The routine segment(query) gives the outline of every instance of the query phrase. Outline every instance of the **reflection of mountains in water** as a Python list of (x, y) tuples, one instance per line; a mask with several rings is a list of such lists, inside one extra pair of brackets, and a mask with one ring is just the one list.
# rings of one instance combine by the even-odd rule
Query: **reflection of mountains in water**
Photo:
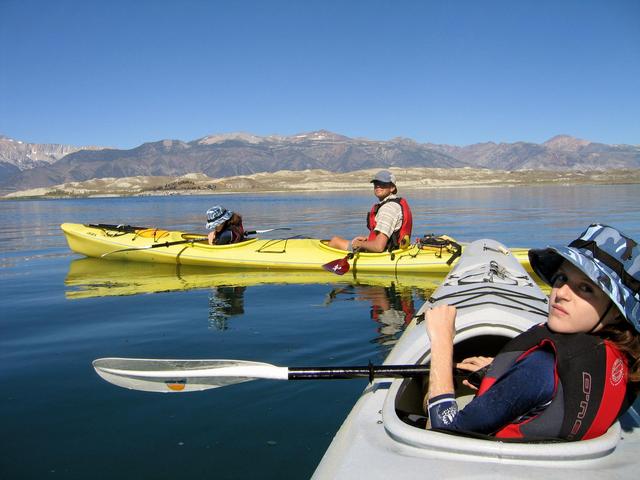
[(316, 272), (284, 272), (257, 270), (230, 270), (177, 265), (110, 261), (93, 258), (83, 258), (71, 261), (65, 283), (67, 289), (65, 294), (68, 299), (131, 295), (207, 288), (212, 287), (241, 287), (272, 284), (311, 284), (362, 285), (408, 287), (431, 290), (438, 286), (444, 276), (409, 274), (363, 274), (350, 272), (341, 277), (320, 269)]

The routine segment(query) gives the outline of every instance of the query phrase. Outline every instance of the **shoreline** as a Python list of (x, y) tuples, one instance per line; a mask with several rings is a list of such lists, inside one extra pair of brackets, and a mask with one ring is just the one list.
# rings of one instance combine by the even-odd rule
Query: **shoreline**
[[(81, 182), (70, 182), (49, 187), (43, 187), (7, 193), (0, 200), (13, 200), (79, 198), (104, 198), (115, 197), (220, 195), (244, 193), (263, 194), (370, 191), (368, 180), (380, 169), (376, 168), (345, 173), (335, 173), (322, 170), (283, 171), (214, 179), (200, 173), (192, 173), (177, 177), (164, 176), (152, 177), (147, 176), (93, 179)], [(434, 189), (552, 186), (640, 184), (640, 170), (576, 171), (550, 171), (546, 170), (508, 171), (463, 168), (453, 169), (431, 168), (406, 168), (390, 167), (391, 171), (397, 176), (399, 189), (403, 191)]]

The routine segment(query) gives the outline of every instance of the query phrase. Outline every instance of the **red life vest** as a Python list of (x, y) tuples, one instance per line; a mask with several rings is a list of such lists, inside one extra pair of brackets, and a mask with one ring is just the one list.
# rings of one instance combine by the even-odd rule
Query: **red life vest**
[(496, 357), (480, 385), (478, 395), (482, 395), (515, 363), (536, 349), (548, 345), (555, 351), (555, 391), (551, 403), (541, 412), (526, 419), (508, 424), (494, 435), (498, 438), (548, 439), (553, 438), (569, 440), (591, 439), (602, 435), (633, 402), (632, 393), (627, 391), (628, 367), (626, 357), (611, 343), (596, 336), (584, 333), (570, 334), (560, 334), (550, 331), (544, 323), (510, 340)]
[(394, 202), (399, 204), (402, 210), (403, 217), (401, 226), (399, 230), (393, 232), (387, 244), (387, 250), (391, 251), (400, 248), (400, 244), (404, 246), (410, 244), (412, 229), (412, 214), (409, 206), (405, 199), (400, 197), (389, 199), (380, 203), (374, 204), (367, 216), (367, 227), (370, 231), (368, 238), (368, 240), (375, 240), (377, 233), (375, 232), (376, 222), (376, 215), (380, 207), (388, 202)]

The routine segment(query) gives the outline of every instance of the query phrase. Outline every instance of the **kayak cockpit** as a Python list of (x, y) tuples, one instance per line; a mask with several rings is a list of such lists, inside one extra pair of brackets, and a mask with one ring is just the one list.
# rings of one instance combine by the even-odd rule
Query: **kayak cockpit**
[[(386, 433), (396, 441), (406, 445), (432, 452), (469, 456), (477, 456), (485, 458), (514, 459), (534, 461), (565, 461), (570, 462), (603, 457), (611, 453), (619, 443), (622, 432), (640, 428), (640, 399), (603, 435), (598, 438), (574, 442), (552, 441), (521, 442), (503, 441), (482, 435), (474, 436), (426, 429), (427, 418), (423, 408), (423, 393), (425, 389), (422, 379), (411, 378), (402, 380), (396, 380), (391, 383), (382, 412), (383, 421)], [(510, 336), (498, 335), (483, 335), (469, 338), (456, 344), (454, 354), (454, 361), (476, 355), (492, 356), (509, 340)], [(463, 378), (457, 378), (456, 383), (456, 397), (460, 408), (474, 397), (474, 391), (462, 384)]]
[[(402, 382), (395, 398), (395, 406), (398, 417), (406, 423), (425, 430), (428, 419), (423, 408), (423, 401), (425, 386), (428, 382), (423, 377), (409, 378)], [(495, 356), (510, 339), (508, 335), (488, 334), (480, 336), (473, 336), (456, 344), (454, 352), (454, 364), (466, 358), (474, 356)], [(474, 396), (474, 390), (462, 384), (465, 376), (454, 376), (456, 398), (460, 409)]]

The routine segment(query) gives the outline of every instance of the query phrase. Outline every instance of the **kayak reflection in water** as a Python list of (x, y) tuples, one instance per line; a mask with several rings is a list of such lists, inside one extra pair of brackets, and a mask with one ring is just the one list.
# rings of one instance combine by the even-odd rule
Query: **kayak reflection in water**
[(602, 225), (593, 225), (567, 247), (553, 247), (529, 251), (531, 265), (540, 278), (551, 286), (547, 324), (538, 325), (509, 341), (493, 360), (482, 357), (467, 359), (455, 366), (472, 372), (491, 362), (474, 399), (460, 411), (455, 400), (452, 371), (456, 308), (444, 304), (427, 312), (426, 324), (431, 343), (431, 366), (426, 407), (431, 428), (495, 436), (499, 438), (576, 440), (594, 438), (603, 434), (634, 401), (640, 380), (640, 246), (614, 228)]
[(245, 234), (242, 222), (242, 217), (238, 214), (217, 205), (206, 211), (207, 221), (205, 228), (212, 231), (208, 235), (208, 241), (210, 245), (223, 245), (241, 242), (244, 238)]
[(244, 293), (247, 287), (237, 286), (226, 286), (213, 289), (209, 299), (209, 323), (210, 327), (219, 330), (228, 330), (228, 319), (232, 316), (244, 314)]
[(396, 178), (392, 173), (386, 170), (382, 170), (376, 174), (370, 182), (374, 187), (374, 194), (379, 202), (375, 204), (367, 215), (367, 225), (369, 232), (368, 236), (356, 236), (350, 241), (338, 236), (333, 236), (327, 244), (331, 247), (347, 251), (361, 250), (367, 252), (382, 252), (386, 250), (394, 250), (410, 243), (412, 228), (412, 215), (408, 203), (402, 198), (397, 196)]

